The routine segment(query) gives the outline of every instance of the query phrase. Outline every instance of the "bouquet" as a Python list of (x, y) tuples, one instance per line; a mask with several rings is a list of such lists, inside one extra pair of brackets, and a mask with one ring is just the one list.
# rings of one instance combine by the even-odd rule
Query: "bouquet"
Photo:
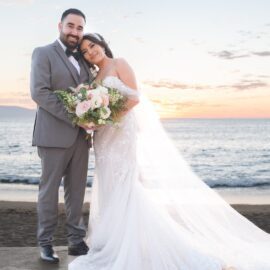
[(121, 94), (117, 89), (104, 86), (101, 84), (93, 83), (91, 84), (81, 84), (75, 88), (70, 87), (66, 90), (59, 90), (53, 91), (57, 96), (63, 103), (68, 113), (70, 118), (74, 124), (82, 124), (86, 125), (90, 128), (96, 127), (96, 126), (109, 124), (116, 125), (119, 121), (119, 113), (125, 109), (126, 97)]

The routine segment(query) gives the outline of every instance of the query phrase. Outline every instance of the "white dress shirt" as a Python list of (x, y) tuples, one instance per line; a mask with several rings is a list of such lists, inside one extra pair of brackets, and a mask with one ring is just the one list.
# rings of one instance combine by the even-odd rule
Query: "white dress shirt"
[[(69, 60), (74, 66), (78, 72), (79, 75), (80, 73), (80, 67), (78, 62), (72, 55), (68, 57)], [(64, 51), (65, 52), (67, 48), (62, 42), (59, 38), (57, 40), (63, 49)]]

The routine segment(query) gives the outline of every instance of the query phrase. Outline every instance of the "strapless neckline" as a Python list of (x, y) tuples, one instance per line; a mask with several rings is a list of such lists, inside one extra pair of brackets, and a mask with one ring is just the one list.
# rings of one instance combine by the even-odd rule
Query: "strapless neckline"
[(139, 95), (139, 91), (136, 89), (134, 89), (126, 85), (119, 77), (111, 75), (107, 75), (109, 76), (105, 76), (103, 80), (100, 82), (105, 86), (114, 87), (121, 91), (126, 93), (127, 94), (136, 95), (134, 96)]
[(117, 80), (118, 81), (122, 82), (117, 76), (109, 75), (107, 76), (106, 76), (101, 80), (96, 82), (95, 80), (93, 81), (99, 84), (104, 82), (106, 80), (110, 78), (113, 78)]
[(105, 76), (101, 82), (104, 83), (106, 80), (111, 79), (115, 80), (121, 83), (122, 84), (124, 84), (126, 86), (124, 83), (119, 77), (111, 75), (107, 75), (109, 76)]

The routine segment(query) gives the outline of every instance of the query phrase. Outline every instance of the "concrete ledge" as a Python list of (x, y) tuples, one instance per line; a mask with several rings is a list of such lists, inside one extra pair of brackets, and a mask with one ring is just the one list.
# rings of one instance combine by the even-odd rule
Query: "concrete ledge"
[(3, 270), (51, 270), (55, 269), (60, 270), (68, 270), (68, 263), (73, 258), (67, 255), (67, 247), (60, 246), (54, 248), (58, 255), (60, 259), (60, 264), (51, 264), (43, 262), (39, 258), (39, 248), (35, 247), (0, 247), (0, 269)]

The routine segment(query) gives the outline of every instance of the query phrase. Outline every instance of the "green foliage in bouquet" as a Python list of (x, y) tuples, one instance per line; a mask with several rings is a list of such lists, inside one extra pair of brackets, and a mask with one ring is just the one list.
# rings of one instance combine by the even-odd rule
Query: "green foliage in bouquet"
[[(94, 83), (90, 85), (86, 84), (80, 85), (76, 88), (71, 87), (66, 90), (58, 90), (54, 91), (54, 92), (63, 104), (68, 113), (71, 120), (74, 124), (87, 124), (92, 123), (96, 125), (116, 124), (120, 121), (119, 116), (120, 112), (126, 110), (125, 103), (126, 105), (127, 98), (120, 93), (117, 89), (106, 87)], [(83, 107), (83, 102), (86, 107), (78, 115), (78, 111), (83, 109), (78, 109), (78, 105)], [(103, 105), (102, 99), (106, 99), (107, 103)]]
[(126, 110), (126, 106), (125, 106), (127, 101), (127, 97), (123, 96), (118, 90), (113, 88), (109, 88), (108, 90), (110, 102), (109, 105), (109, 107), (111, 111), (111, 116), (112, 120), (118, 122), (119, 120), (119, 115), (121, 112)]

